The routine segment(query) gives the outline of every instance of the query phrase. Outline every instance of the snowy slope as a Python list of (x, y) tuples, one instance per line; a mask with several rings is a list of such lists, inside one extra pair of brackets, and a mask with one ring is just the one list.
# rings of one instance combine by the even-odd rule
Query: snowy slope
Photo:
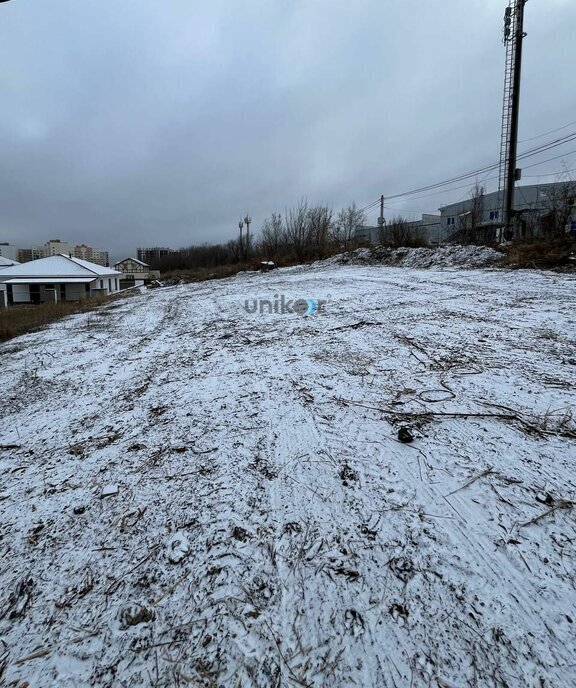
[[(159, 289), (65, 321), (1, 346), (2, 382), (0, 438), (0, 685), (59, 686), (271, 686), (358, 687), (573, 686), (576, 663), (575, 527), (573, 502), (576, 498), (575, 347), (574, 276), (488, 270), (417, 270), (354, 266), (327, 266), (243, 275), (224, 281)], [(324, 311), (313, 315), (246, 313), (245, 298), (327, 299)], [(409, 445), (397, 441), (400, 426), (408, 426), (416, 439)]]

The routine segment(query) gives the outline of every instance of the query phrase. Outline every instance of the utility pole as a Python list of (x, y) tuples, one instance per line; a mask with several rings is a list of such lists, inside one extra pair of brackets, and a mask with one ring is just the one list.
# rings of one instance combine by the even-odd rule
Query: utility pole
[(505, 238), (510, 240), (515, 234), (515, 225), (514, 197), (515, 183), (520, 179), (521, 171), (516, 168), (520, 101), (521, 77), (523, 42), (526, 35), (524, 31), (524, 11), (527, 0), (510, 0), (509, 6), (506, 10), (504, 20), (504, 43), (506, 47), (506, 63), (503, 105), (499, 189), (503, 195)]
[(379, 241), (384, 241), (383, 230), (385, 225), (384, 208), (384, 195), (381, 195), (380, 202), (380, 215), (378, 219), (379, 232), (380, 236), (379, 237)]

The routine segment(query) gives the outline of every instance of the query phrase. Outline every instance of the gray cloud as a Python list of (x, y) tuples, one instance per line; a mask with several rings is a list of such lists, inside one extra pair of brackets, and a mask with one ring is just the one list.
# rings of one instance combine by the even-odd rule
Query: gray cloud
[[(500, 32), (505, 0), (391, 0), (387, 2), (335, 0), (215, 0), (156, 2), (79, 3), (74, 0), (13, 0), (0, 8), (0, 239), (26, 245), (56, 237), (106, 247), (116, 255), (132, 253), (137, 245), (164, 244), (175, 246), (232, 238), (238, 217), (249, 210), (257, 225), (272, 211), (294, 204), (302, 196), (338, 207), (353, 200), (363, 206), (380, 196), (428, 184), (497, 160), (504, 56)], [(528, 2), (521, 136), (527, 138), (575, 120), (570, 72), (576, 56), (576, 6), (572, 1)], [(397, 212), (430, 211), (467, 193), (464, 189), (392, 204)], [(530, 170), (531, 175), (553, 172), (562, 167), (560, 159)], [(576, 155), (567, 156), (569, 166), (576, 167)]]

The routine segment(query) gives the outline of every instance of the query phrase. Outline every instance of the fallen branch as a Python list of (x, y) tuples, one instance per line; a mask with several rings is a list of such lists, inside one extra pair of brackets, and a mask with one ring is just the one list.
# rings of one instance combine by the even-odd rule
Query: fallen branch
[(560, 509), (569, 509), (574, 507), (575, 502), (564, 500), (559, 501), (545, 512), (519, 525), (519, 527), (525, 527), (536, 523), (543, 519), (547, 516), (551, 514)]
[(117, 579), (105, 590), (105, 594), (107, 595), (111, 594), (117, 590), (122, 580), (132, 573), (153, 556), (157, 552), (161, 545), (158, 544), (153, 546), (147, 556), (141, 560), (133, 567), (127, 571), (123, 574)]
[(496, 473), (496, 471), (494, 471), (492, 465), (485, 470), (470, 479), (460, 487), (445, 495), (447, 497), (456, 493), (468, 487), (479, 479), (488, 475)]

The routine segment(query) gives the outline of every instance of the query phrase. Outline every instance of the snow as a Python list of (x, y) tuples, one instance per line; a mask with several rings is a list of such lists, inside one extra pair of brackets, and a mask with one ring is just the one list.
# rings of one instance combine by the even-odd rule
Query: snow
[(0, 256), (0, 268), (4, 268), (9, 267), (20, 265), (21, 264), (17, 261), (10, 259), (7, 258), (1, 255)]
[[(539, 272), (325, 265), (245, 274), (231, 279), (156, 289), (65, 320), (0, 346), (4, 389), (0, 404), (0, 684), (18, 686), (213, 686), (415, 687), (572, 687), (576, 660), (575, 492), (576, 430), (574, 422), (575, 353), (574, 275)], [(326, 299), (326, 305), (314, 315), (245, 312), (246, 299)], [(414, 436), (413, 442), (398, 441), (402, 426)], [(115, 497), (100, 499), (107, 485), (118, 489)]]

